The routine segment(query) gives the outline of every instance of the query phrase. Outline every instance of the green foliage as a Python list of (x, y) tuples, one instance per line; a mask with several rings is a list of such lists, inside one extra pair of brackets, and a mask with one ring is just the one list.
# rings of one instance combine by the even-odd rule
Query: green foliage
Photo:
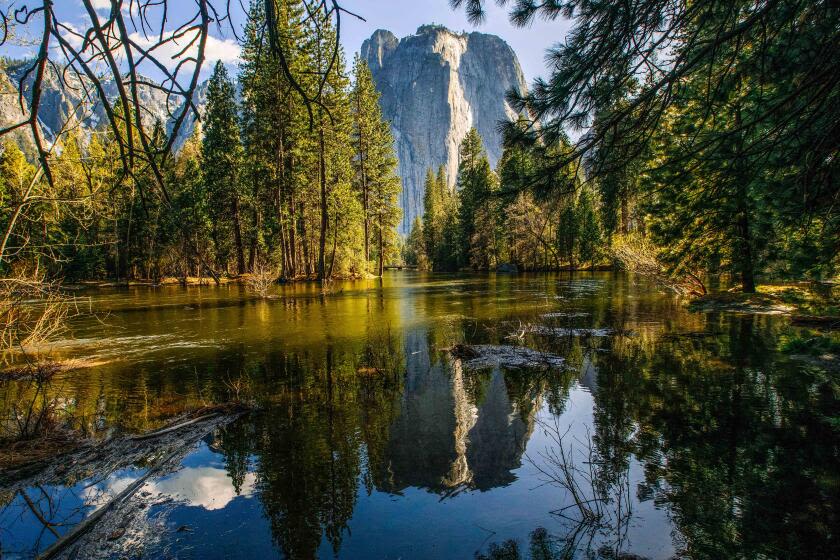
[(444, 168), (441, 165), (436, 176), (429, 168), (426, 178), (424, 188), (424, 213), (422, 221), (422, 227), (425, 250), (425, 254), (430, 262), (431, 268), (437, 271), (449, 271), (457, 269), (458, 245), (457, 233), (458, 223), (458, 194), (451, 192)]
[(478, 129), (472, 128), (461, 143), (459, 154), (459, 164), (457, 181), (458, 209), (457, 262), (459, 267), (471, 267), (475, 269), (486, 269), (497, 260), (494, 254), (496, 246), (495, 242), (496, 236), (492, 229), (496, 218), (487, 204), (495, 188), (495, 177), (490, 167)]
[[(543, 193), (563, 190), (551, 174), (574, 160), (582, 163), (600, 198), (599, 213), (607, 239), (615, 233), (648, 235), (658, 248), (658, 257), (674, 276), (724, 274), (736, 280), (745, 293), (755, 292), (757, 277), (833, 279), (840, 269), (840, 215), (835, 204), (839, 171), (837, 123), (840, 119), (840, 72), (837, 33), (840, 14), (830, 2), (691, 2), (676, 4), (635, 0), (621, 3), (573, 2), (561, 10), (554, 2), (520, 2), (509, 8), (514, 24), (526, 26), (536, 17), (569, 17), (572, 26), (562, 47), (550, 49), (551, 75), (535, 83), (530, 93), (511, 97), (516, 107), (540, 122), (509, 123), (505, 128), (508, 147), (527, 147), (532, 160), (548, 162), (528, 169), (517, 187)], [(589, 128), (576, 146), (562, 146), (566, 129)], [(482, 14), (483, 0), (464, 1), (472, 18)]]
[(370, 70), (365, 62), (357, 54), (353, 64), (354, 82), (351, 98), (353, 121), (353, 141), (356, 153), (353, 159), (354, 169), (354, 187), (363, 204), (365, 261), (375, 257), (377, 275), (382, 276), (386, 261), (394, 257), (397, 244), (396, 227), (401, 217), (398, 201), (401, 185), (397, 172), (397, 161), (394, 154), (393, 141), (389, 123), (383, 119), (379, 103), (379, 94), (376, 90)]
[(415, 217), (404, 248), (404, 260), (407, 265), (416, 267), (421, 270), (427, 270), (431, 267), (426, 251), (423, 227), (420, 217)]
[(210, 215), (213, 225), (211, 233), (216, 252), (217, 262), (220, 267), (235, 257), (236, 263), (236, 272), (242, 275), (245, 271), (244, 249), (242, 236), (240, 168), (242, 164), (242, 150), (234, 85), (225, 67), (221, 62), (217, 62), (208, 86), (207, 107), (205, 118), (205, 133), (202, 145), (203, 172), (206, 190), (210, 199)]
[[(360, 59), (355, 60), (353, 85), (345, 70), (343, 49), (333, 61), (339, 37), (328, 15), (318, 11), (310, 15), (302, 0), (285, 0), (276, 4), (276, 32), (287, 58), (281, 62), (269, 43), (263, 1), (252, 0), (242, 38), (242, 60), (236, 81), (221, 62), (215, 65), (207, 89), (207, 107), (194, 134), (172, 158), (154, 160), (162, 173), (168, 196), (164, 196), (147, 160), (136, 156), (125, 174), (113, 131), (108, 126), (95, 133), (88, 146), (72, 137), (62, 137), (53, 162), (54, 188), (41, 178), (31, 183), (37, 171), (15, 145), (1, 149), (0, 224), (5, 229), (17, 206), (23, 209), (3, 249), (4, 262), (20, 260), (73, 279), (112, 277), (117, 279), (236, 275), (253, 271), (259, 262), (279, 271), (287, 279), (360, 276), (372, 272), (380, 274), (389, 260), (399, 259), (399, 241), (395, 229), (400, 217), (397, 201), (400, 187), (389, 124), (383, 120), (370, 71)], [(166, 130), (158, 122), (148, 140), (153, 150), (167, 144)], [(308, 108), (282, 68), (284, 63), (313, 103)], [(118, 104), (115, 110), (118, 124), (132, 118)]]
[(575, 205), (571, 202), (567, 202), (564, 206), (559, 218), (559, 223), (557, 239), (557, 243), (561, 254), (569, 263), (573, 267), (575, 266), (578, 241), (578, 233), (580, 226), (578, 219), (578, 214), (575, 210)]
[(594, 201), (594, 195), (589, 189), (584, 188), (581, 193), (575, 210), (578, 229), (577, 233), (579, 258), (581, 262), (586, 263), (593, 264), (597, 261), (602, 242), (601, 229)]
[[(600, 222), (598, 194), (590, 188), (581, 186), (572, 165), (559, 170), (549, 170), (543, 154), (515, 145), (506, 146), (496, 174), (491, 170), (478, 133), (473, 128), (461, 144), (459, 173), (455, 192), (450, 191), (442, 167), (437, 176), (428, 169), (425, 184), (422, 230), (423, 248), (433, 270), (448, 271), (469, 267), (475, 270), (492, 270), (504, 263), (511, 263), (524, 270), (557, 269), (563, 260), (570, 266), (598, 264), (604, 255), (604, 238)], [(541, 170), (558, 189), (533, 194), (525, 191), (527, 176)], [(414, 248), (412, 258), (419, 254)]]
[(831, 354), (835, 356), (840, 356), (840, 342), (830, 336), (818, 335), (812, 336), (799, 336), (787, 338), (783, 340), (779, 350), (786, 354), (800, 354), (816, 356), (821, 356), (827, 354)]

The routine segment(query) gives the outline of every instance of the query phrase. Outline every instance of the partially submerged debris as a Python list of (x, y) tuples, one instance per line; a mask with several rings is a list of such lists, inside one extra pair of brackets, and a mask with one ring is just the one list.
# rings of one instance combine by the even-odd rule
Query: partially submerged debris
[(618, 334), (610, 328), (581, 328), (557, 327), (528, 323), (520, 323), (517, 329), (507, 336), (508, 339), (522, 340), (526, 334), (533, 334), (546, 337), (553, 337), (557, 338), (566, 337), (595, 338), (601, 338)]
[(581, 312), (553, 312), (549, 313), (542, 314), (542, 318), (548, 319), (567, 318), (578, 318), (589, 317), (591, 313)]
[(50, 376), (70, 371), (100, 367), (109, 363), (109, 361), (105, 360), (89, 358), (73, 358), (75, 359), (53, 360), (45, 361), (10, 367), (0, 370), (0, 381), (23, 381), (37, 379), (47, 374)]
[(475, 345), (457, 344), (450, 351), (455, 358), (462, 360), (464, 366), (473, 369), (498, 366), (513, 369), (547, 369), (564, 367), (565, 360), (561, 357), (553, 354), (537, 351), (526, 347), (505, 345)]
[[(89, 442), (73, 452), (21, 468), (2, 472), (0, 479), (0, 496), (5, 496), (10, 501), (19, 493), (25, 497), (31, 488), (64, 487), (63, 492), (72, 492), (81, 482), (93, 486), (86, 481), (102, 481), (112, 474), (128, 468), (141, 468), (141, 474), (128, 486), (89, 514), (65, 533), (41, 554), (39, 558), (63, 557), (66, 553), (76, 557), (91, 557), (91, 551), (103, 549), (108, 541), (120, 540), (131, 517), (144, 509), (141, 502), (131, 499), (149, 479), (178, 469), (182, 460), (207, 433), (236, 419), (247, 409), (239, 404), (210, 407), (180, 418), (168, 427), (139, 437), (122, 437), (98, 443)], [(80, 556), (79, 549), (84, 551)]]
[(525, 328), (525, 332), (543, 336), (560, 337), (593, 337), (598, 338), (610, 336), (616, 333), (610, 329), (606, 328), (573, 328), (551, 327), (540, 325), (530, 325)]
[(162, 428), (143, 434), (133, 435), (102, 441), (90, 439), (78, 430), (68, 426), (56, 426), (36, 437), (25, 438), (18, 441), (0, 440), (0, 491), (8, 480), (30, 476), (26, 473), (42, 472), (56, 465), (61, 469), (65, 458), (69, 453), (75, 463), (80, 461), (77, 455), (89, 453), (98, 456), (105, 450), (122, 445), (123, 442), (148, 440), (153, 442), (170, 433), (181, 432), (191, 426), (208, 424), (241, 414), (249, 410), (251, 406), (238, 402), (208, 406), (177, 416)]

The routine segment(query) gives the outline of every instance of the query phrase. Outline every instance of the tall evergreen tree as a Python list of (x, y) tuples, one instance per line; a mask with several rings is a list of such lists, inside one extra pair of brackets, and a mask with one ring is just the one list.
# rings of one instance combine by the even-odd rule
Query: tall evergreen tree
[(418, 215), (412, 223), (412, 226), (406, 241), (404, 259), (406, 264), (410, 266), (415, 266), (421, 270), (427, 270), (430, 266), (426, 252), (423, 228), (423, 223)]
[(427, 169), (424, 185), (424, 212), (422, 218), (422, 231), (424, 247), (424, 252), (430, 260), (432, 265), (434, 265), (434, 258), (437, 248), (441, 242), (442, 215), (443, 211), (439, 193), (435, 176), (431, 168)]
[(486, 264), (486, 258), (477, 247), (478, 243), (476, 236), (476, 216), (480, 206), (486, 203), (494, 189), (495, 178), (484, 150), (482, 141), (477, 129), (472, 128), (460, 145), (457, 186), (459, 199), (458, 265), (463, 266), (481, 267)]
[(576, 214), (579, 259), (582, 264), (587, 263), (594, 266), (599, 255), (599, 251), (602, 245), (602, 239), (601, 228), (595, 203), (595, 195), (589, 187), (583, 187), (577, 203)]
[[(211, 199), (213, 225), (213, 236), (220, 265), (227, 266), (227, 257), (230, 251), (235, 259), (237, 273), (242, 275), (246, 271), (240, 210), (241, 188), (241, 172), (242, 150), (234, 85), (223, 63), (217, 62), (209, 82), (207, 98), (207, 106), (205, 118), (205, 134), (202, 146), (202, 157), (206, 187)], [(233, 236), (233, 247), (229, 252), (227, 237), (228, 232)]]
[(354, 84), (351, 96), (353, 116), (353, 137), (356, 153), (354, 158), (355, 186), (362, 202), (364, 217), (364, 247), (365, 263), (370, 260), (371, 235), (375, 237), (378, 276), (383, 274), (386, 256), (396, 244), (394, 229), (400, 218), (400, 213), (397, 202), (401, 186), (397, 172), (397, 163), (389, 124), (383, 119), (379, 105), (379, 95), (366, 62), (356, 55), (353, 66)]

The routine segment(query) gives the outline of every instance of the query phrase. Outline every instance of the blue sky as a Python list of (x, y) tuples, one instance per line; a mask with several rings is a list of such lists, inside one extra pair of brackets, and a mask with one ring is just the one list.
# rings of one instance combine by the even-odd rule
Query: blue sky
[[(448, 0), (343, 0), (343, 6), (364, 17), (366, 22), (345, 15), (342, 19), (342, 42), (347, 52), (349, 61), (365, 39), (378, 29), (388, 29), (401, 38), (415, 32), (420, 25), (431, 23), (442, 24), (456, 31), (479, 31), (498, 35), (508, 42), (517, 53), (524, 72), (529, 82), (539, 75), (546, 75), (544, 55), (547, 48), (561, 41), (570, 27), (567, 21), (544, 22), (538, 21), (528, 28), (516, 28), (509, 23), (504, 9), (497, 7), (494, 0), (487, 0), (488, 18), (484, 25), (474, 26), (468, 22), (462, 10), (451, 10)], [(205, 76), (216, 59), (234, 66), (237, 59), (238, 47), (231, 31), (213, 29), (213, 39), (208, 46)], [(55, 5), (61, 18), (81, 28), (85, 23), (86, 16), (80, 0), (56, 0)], [(194, 0), (169, 0), (170, 10), (167, 28), (172, 29), (182, 23), (187, 14), (195, 13)], [(0, 54), (11, 56), (32, 56), (35, 50), (23, 36), (21, 45), (0, 47)], [(1, 7), (29, 5), (36, 6), (41, 4), (34, 0), (0, 0)], [(109, 0), (94, 0), (94, 5), (101, 7), (104, 14), (109, 5)], [(32, 31), (37, 33), (39, 24), (33, 21)], [(242, 20), (240, 16), (236, 23), (241, 26)], [(224, 1), (220, 0), (218, 5), (224, 5)], [(148, 76), (155, 73), (147, 70)], [(173, 53), (178, 48), (172, 46)], [(142, 42), (142, 36), (136, 39)]]
[(367, 18), (366, 23), (345, 16), (342, 20), (342, 41), (349, 54), (359, 50), (364, 39), (368, 38), (376, 29), (388, 29), (401, 38), (415, 32), (420, 25), (430, 23), (442, 24), (456, 31), (478, 31), (498, 35), (509, 43), (517, 53), (524, 72), (529, 82), (539, 75), (545, 75), (544, 52), (552, 45), (562, 41), (569, 28), (569, 21), (546, 22), (538, 20), (529, 28), (516, 28), (508, 22), (506, 11), (496, 5), (494, 0), (487, 0), (488, 17), (485, 23), (477, 27), (468, 22), (463, 10), (455, 11), (450, 8), (448, 0), (345, 0), (345, 7)]

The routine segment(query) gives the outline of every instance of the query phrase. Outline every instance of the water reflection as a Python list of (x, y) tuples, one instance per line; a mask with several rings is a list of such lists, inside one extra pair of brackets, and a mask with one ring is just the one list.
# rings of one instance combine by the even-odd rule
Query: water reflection
[(225, 508), (233, 499), (239, 496), (249, 497), (253, 494), (256, 483), (256, 476), (252, 473), (244, 473), (240, 482), (235, 485), (226, 470), (212, 467), (184, 467), (175, 474), (149, 484), (146, 490), (182, 502), (190, 506), (203, 508), (211, 511)]
[[(837, 558), (840, 448), (837, 370), (779, 353), (782, 339), (798, 333), (779, 318), (690, 313), (636, 278), (602, 275), (575, 279), (547, 276), (489, 279), (464, 278), (452, 283), (416, 277), (378, 289), (347, 288), (340, 296), (323, 299), (314, 293), (273, 303), (246, 301), (234, 306), (225, 296), (155, 305), (150, 311), (117, 314), (131, 337), (149, 335), (149, 356), (99, 368), (66, 382), (76, 407), (90, 417), (91, 430), (146, 430), (190, 402), (225, 397), (233, 380), (241, 380), (261, 410), (211, 434), (176, 473), (151, 481), (143, 491), (175, 500), (165, 511), (165, 529), (145, 554), (202, 557), (373, 558), (480, 557), (493, 558)], [(607, 337), (524, 335), (516, 342), (564, 356), (569, 367), (566, 371), (466, 370), (443, 350), (455, 342), (501, 343), (524, 322), (566, 329), (611, 328), (620, 335)], [(557, 476), (557, 434), (576, 446), (568, 463), (587, 474), (575, 479), (581, 492), (577, 500)], [(157, 339), (166, 329), (214, 344), (171, 347)], [(578, 504), (582, 497), (602, 513), (594, 522)], [(191, 301), (197, 316), (182, 320), (181, 309)], [(235, 547), (224, 533), (236, 524)], [(80, 326), (93, 338), (95, 326)]]

